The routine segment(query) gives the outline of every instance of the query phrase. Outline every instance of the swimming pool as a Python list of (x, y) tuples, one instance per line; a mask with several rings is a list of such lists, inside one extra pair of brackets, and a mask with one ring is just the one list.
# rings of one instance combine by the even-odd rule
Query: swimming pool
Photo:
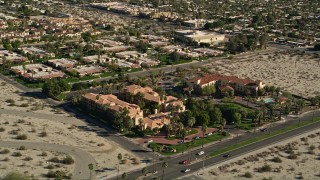
[(272, 98), (266, 98), (262, 100), (265, 102), (263, 103), (270, 104), (268, 103), (273, 103), (274, 101), (274, 99)]

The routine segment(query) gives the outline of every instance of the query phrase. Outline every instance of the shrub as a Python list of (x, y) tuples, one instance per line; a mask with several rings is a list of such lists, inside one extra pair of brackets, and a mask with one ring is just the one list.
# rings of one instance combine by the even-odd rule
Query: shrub
[(4, 132), (5, 130), (5, 128), (1, 127), (0, 128), (0, 132)]
[(7, 149), (5, 149), (1, 151), (0, 154), (7, 154), (11, 152)]
[(26, 150), (26, 147), (25, 146), (21, 146), (17, 149), (20, 150)]
[(26, 103), (24, 103), (19, 106), (21, 107), (28, 107), (30, 105)]
[(25, 120), (20, 119), (16, 122), (18, 123), (22, 123), (20, 124), (25, 123)]
[(24, 160), (26, 161), (30, 161), (34, 159), (32, 158), (28, 156), (27, 158), (26, 156)]
[(3, 161), (7, 161), (11, 160), (7, 157), (2, 160)]
[(27, 135), (23, 134), (22, 135), (18, 135), (16, 138), (16, 139), (21, 140), (26, 140), (27, 139)]
[(10, 133), (8, 134), (17, 135), (18, 135), (18, 131), (17, 130), (13, 130), (8, 132)]
[(39, 155), (42, 156), (47, 156), (47, 152), (43, 152)]
[(61, 171), (58, 170), (58, 171), (53, 172), (55, 171), (49, 171), (46, 176), (49, 178), (54, 178), (58, 179), (65, 178), (66, 175), (65, 172)]
[(308, 153), (309, 154), (313, 155), (314, 154), (316, 153), (312, 150), (309, 150)]
[(54, 169), (54, 166), (50, 164), (51, 165), (49, 165), (45, 168), (52, 170), (50, 169)]
[(310, 150), (314, 150), (316, 147), (313, 145), (312, 144), (309, 148)]
[(19, 173), (15, 173), (11, 172), (12, 173), (8, 173), (3, 179), (4, 180), (31, 180), (31, 178), (27, 176), (23, 175)]
[(251, 173), (250, 172), (246, 172), (244, 175), (244, 177), (248, 178), (252, 178), (253, 177)]
[(281, 163), (283, 161), (278, 157), (274, 157), (272, 160), (272, 161), (277, 163)]
[(61, 161), (56, 157), (54, 157), (49, 160), (50, 162), (59, 163)]
[(266, 164), (266, 165), (263, 166), (258, 169), (258, 172), (271, 172), (272, 169), (271, 166)]
[(23, 155), (19, 152), (14, 152), (12, 155), (12, 156), (17, 157), (21, 157)]
[(63, 164), (65, 164), (69, 165), (74, 163), (74, 161), (72, 157), (68, 155), (68, 156), (65, 157), (62, 161)]
[(222, 133), (221, 133), (223, 136), (227, 136), (227, 132), (226, 131), (222, 131)]
[(44, 131), (40, 133), (39, 136), (40, 137), (46, 137), (47, 136), (47, 132), (45, 131)]
[(297, 159), (298, 158), (296, 154), (290, 154), (288, 157), (288, 159)]

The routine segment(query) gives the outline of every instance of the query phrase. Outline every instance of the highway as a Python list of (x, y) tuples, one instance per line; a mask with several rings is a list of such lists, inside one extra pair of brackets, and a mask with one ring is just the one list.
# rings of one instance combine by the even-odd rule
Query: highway
[[(203, 164), (202, 157), (197, 156), (196, 153), (202, 150), (207, 154), (218, 150), (224, 147), (226, 147), (251, 138), (256, 137), (269, 132), (285, 128), (286, 127), (308, 119), (311, 119), (315, 117), (320, 117), (320, 111), (316, 111), (316, 112), (305, 114), (300, 117), (295, 118), (291, 118), (286, 122), (282, 124), (276, 125), (271, 126), (273, 127), (268, 127), (268, 131), (264, 132), (257, 131), (255, 132), (245, 134), (225, 141), (219, 142), (213, 145), (208, 146), (203, 149), (200, 148), (191, 152), (185, 154), (170, 158), (161, 158), (168, 162), (169, 167), (165, 169), (165, 179), (172, 179), (180, 177), (187, 174), (180, 171), (189, 168), (193, 171), (189, 172), (190, 173), (197, 171), (203, 167), (204, 164), (205, 167), (215, 165), (221, 163), (226, 160), (226, 159), (221, 156), (217, 156), (213, 158), (206, 159)], [(240, 155), (248, 153), (258, 149), (264, 147), (300, 134), (306, 132), (319, 128), (320, 128), (320, 121), (315, 124), (309, 125), (274, 137), (240, 148), (229, 152), (227, 152), (233, 156), (230, 158), (234, 158)], [(155, 177), (162, 177), (162, 169), (161, 165), (163, 161), (161, 161), (155, 165), (158, 172), (150, 176), (149, 176), (142, 179), (151, 179)], [(192, 157), (192, 161), (196, 162), (190, 164), (192, 165), (186, 166), (178, 163), (191, 157)], [(141, 169), (140, 171), (132, 172), (127, 175), (133, 178), (141, 177)], [(151, 164), (148, 168), (150, 172), (153, 170), (153, 166)]]

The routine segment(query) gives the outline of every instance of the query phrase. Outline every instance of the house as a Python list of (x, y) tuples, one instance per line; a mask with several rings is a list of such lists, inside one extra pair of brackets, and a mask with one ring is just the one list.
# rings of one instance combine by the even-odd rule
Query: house
[(171, 96), (167, 96), (165, 97), (164, 110), (165, 112), (169, 112), (173, 111), (177, 112), (181, 113), (179, 112), (183, 112), (187, 109), (186, 108), (182, 101), (175, 97)]
[(138, 85), (131, 85), (126, 87), (125, 87), (124, 91), (125, 93), (129, 93), (133, 95), (137, 95), (135, 94), (141, 93), (143, 94), (143, 98), (147, 101), (154, 102), (160, 105), (160, 103), (161, 105), (164, 101), (157, 92), (153, 91), (153, 89), (149, 87), (142, 87)]
[(167, 115), (168, 114), (162, 113), (156, 113), (158, 114), (153, 114), (148, 116), (148, 117), (143, 118), (143, 125), (144, 129), (150, 128), (151, 130), (155, 128), (160, 129), (165, 125), (166, 125), (170, 124), (170, 120)]
[(105, 68), (99, 66), (91, 65), (87, 65), (85, 66), (79, 66), (72, 68), (67, 69), (68, 72), (73, 73), (71, 72), (76, 72), (79, 77), (82, 77), (86, 75), (92, 75), (101, 73), (105, 71)]
[(102, 106), (106, 105), (107, 108), (111, 110), (116, 112), (120, 112), (123, 109), (127, 109), (129, 113), (127, 114), (130, 118), (134, 119), (135, 125), (139, 125), (139, 119), (143, 119), (143, 112), (138, 105), (128, 103), (119, 99), (115, 96), (111, 94), (103, 95), (91, 93), (87, 93), (82, 96), (83, 97), (83, 101), (87, 106), (92, 107), (105, 108)]
[(65, 73), (62, 72), (51, 68), (51, 67), (41, 64), (26, 64), (28, 65), (14, 66), (9, 69), (16, 74), (17, 74), (25, 78), (32, 80), (41, 80), (55, 78), (61, 78), (65, 76)]
[(53, 53), (49, 53), (41, 49), (33, 47), (22, 47), (21, 49), (24, 54), (28, 54), (36, 56), (38, 58), (51, 57), (55, 57), (55, 54)]
[(65, 69), (72, 68), (78, 63), (76, 62), (78, 61), (69, 59), (63, 58), (59, 59), (56, 59), (48, 60), (48, 64), (52, 65), (53, 67), (65, 70)]
[(243, 79), (235, 76), (228, 76), (217, 74), (209, 74), (202, 77), (192, 79), (189, 81), (193, 86), (196, 89), (202, 88), (206, 86), (215, 86), (219, 88), (221, 86), (222, 89), (230, 87), (234, 89), (234, 92), (243, 93), (246, 89), (253, 95), (257, 94), (258, 89), (260, 89), (264, 88), (266, 84), (259, 80), (254, 80), (247, 78)]
[(13, 52), (6, 50), (0, 50), (0, 64), (3, 64), (4, 59), (5, 61), (16, 62), (24, 62), (28, 60), (28, 58), (22, 56), (14, 52)]

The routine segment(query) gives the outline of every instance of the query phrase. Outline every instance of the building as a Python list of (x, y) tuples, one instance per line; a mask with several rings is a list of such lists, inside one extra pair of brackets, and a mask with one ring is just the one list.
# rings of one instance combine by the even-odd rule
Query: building
[(103, 95), (91, 93), (87, 93), (82, 96), (83, 98), (83, 102), (84, 102), (90, 107), (94, 107), (103, 108), (104, 105), (107, 105), (108, 109), (113, 110), (111, 111), (119, 112), (123, 109), (127, 109), (129, 112), (128, 116), (133, 119), (134, 119), (135, 125), (139, 125), (139, 119), (143, 119), (143, 112), (138, 105), (128, 103), (119, 99), (115, 96), (111, 94)]
[(53, 53), (49, 53), (41, 49), (40, 49), (33, 47), (22, 47), (21, 49), (24, 54), (29, 54), (34, 56), (38, 58), (53, 57), (55, 57), (55, 54)]
[(175, 32), (175, 38), (185, 43), (190, 43), (195, 42), (199, 45), (201, 44), (199, 43), (204, 43), (212, 45), (216, 45), (222, 42), (224, 42), (225, 38), (225, 35), (212, 32), (195, 30), (180, 30)]
[(203, 77), (197, 78), (195, 78), (189, 81), (192, 84), (195, 89), (200, 88), (202, 88), (206, 86), (212, 86), (221, 87), (221, 89), (225, 89), (225, 87), (230, 87), (234, 89), (234, 92), (242, 93), (246, 90), (245, 89), (249, 90), (252, 95), (256, 95), (256, 94), (259, 89), (265, 88), (266, 84), (259, 80), (254, 80), (247, 78), (243, 79), (235, 76), (228, 76), (217, 74), (208, 74)]
[(39, 80), (55, 78), (61, 78), (65, 76), (65, 73), (62, 72), (51, 68), (51, 67), (41, 64), (29, 64), (25, 65), (19, 66), (14, 66), (10, 68), (11, 71), (25, 78), (32, 80)]
[(150, 128), (151, 130), (155, 128), (160, 129), (165, 125), (171, 124), (170, 123), (170, 119), (169, 119), (167, 114), (163, 113), (156, 113), (158, 114), (153, 114), (148, 116), (148, 117), (143, 118), (143, 125), (144, 129)]
[(98, 66), (91, 65), (88, 65), (84, 66), (79, 66), (72, 68), (67, 69), (67, 71), (71, 73), (76, 72), (79, 77), (82, 77), (86, 75), (92, 75), (101, 73), (105, 71), (105, 68)]
[(76, 62), (78, 61), (69, 59), (63, 58), (59, 59), (56, 59), (48, 60), (48, 64), (52, 65), (53, 67), (65, 70), (65, 69), (72, 68), (78, 63)]
[(28, 58), (22, 56), (14, 52), (13, 52), (6, 50), (1, 50), (0, 53), (0, 64), (3, 64), (4, 59), (5, 61), (16, 62), (23, 62), (28, 61)]

